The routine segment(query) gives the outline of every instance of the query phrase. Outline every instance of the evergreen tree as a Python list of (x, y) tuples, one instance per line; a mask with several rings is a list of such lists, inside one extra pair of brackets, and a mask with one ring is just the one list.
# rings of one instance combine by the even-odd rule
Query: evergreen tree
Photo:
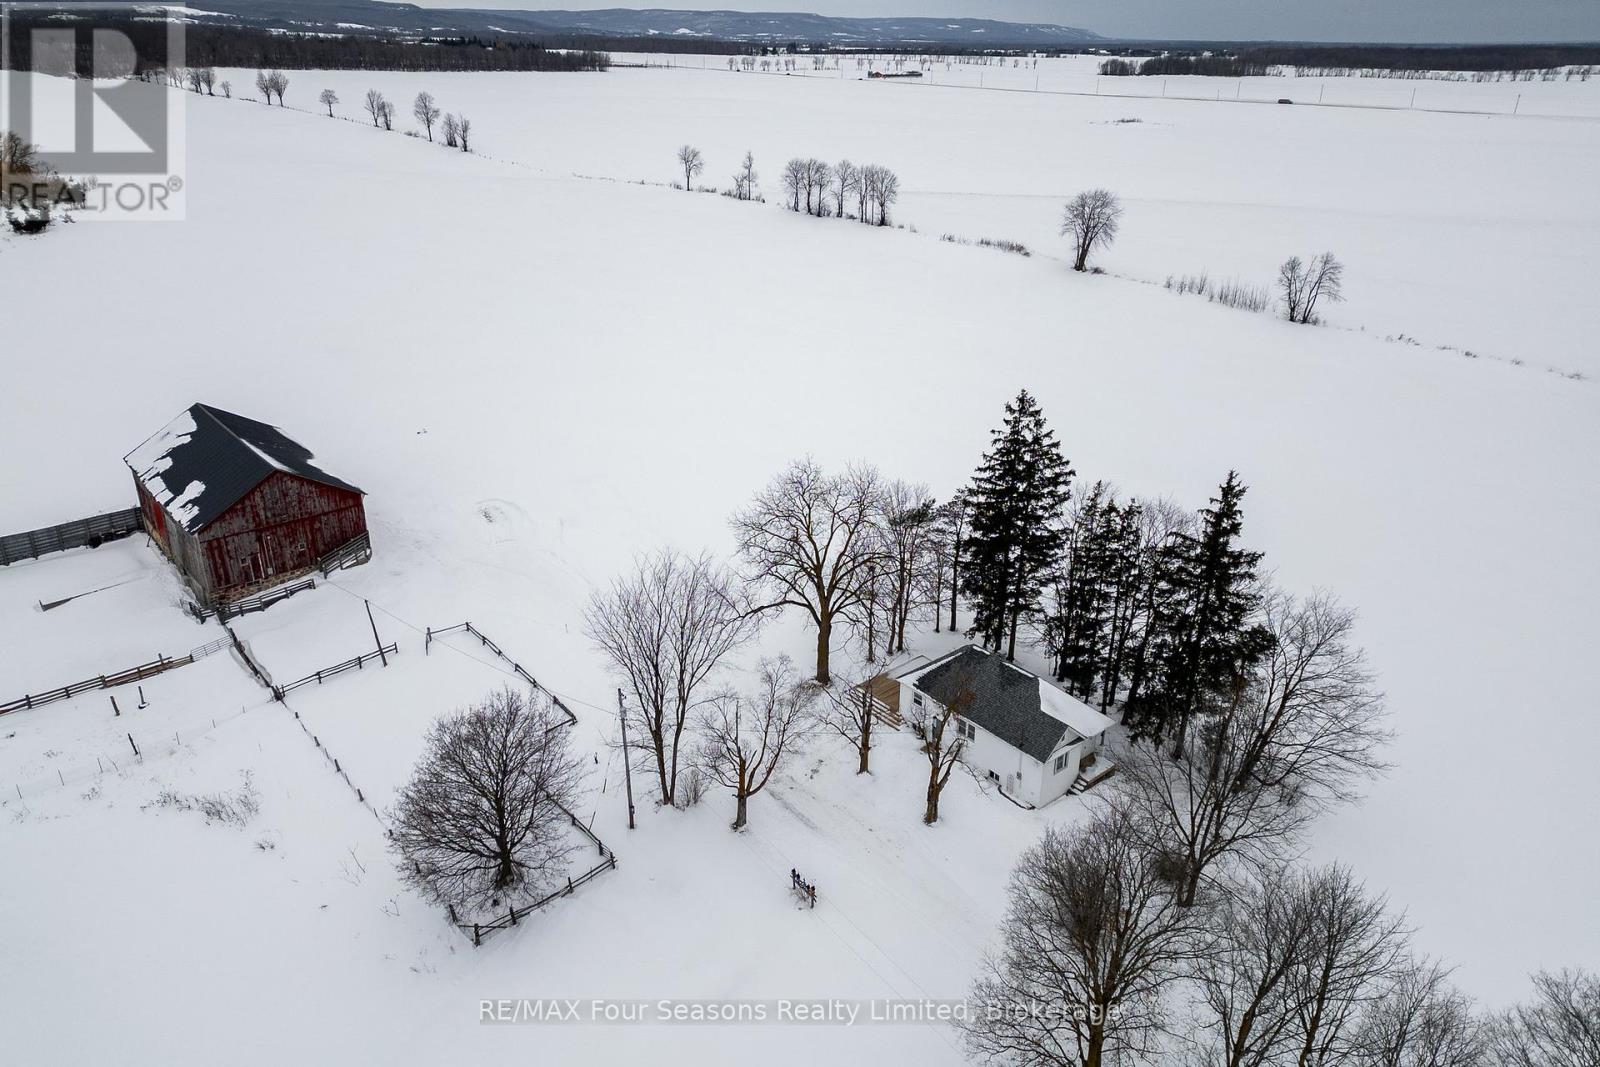
[(1014, 660), (1019, 619), (1037, 608), (1045, 576), (1061, 555), (1066, 536), (1062, 522), (1073, 472), (1034, 398), (1024, 389), (1006, 408), (1005, 423), (992, 434), (992, 445), (975, 474), (968, 495), (970, 517), (960, 589), (968, 598), (975, 617), (969, 633), (980, 635), (987, 646), (998, 650), (1005, 645), (1007, 658)]
[(1145, 506), (1136, 499), (1118, 508), (1115, 518), (1115, 530), (1106, 567), (1109, 601), (1107, 606), (1108, 631), (1098, 672), (1100, 685), (1099, 706), (1103, 712), (1115, 702), (1120, 691), (1139, 632), (1146, 617), (1142, 610), (1145, 602), (1144, 592), (1150, 583), (1151, 573), (1145, 539)]
[(1189, 724), (1199, 710), (1227, 700), (1241, 678), (1271, 649), (1271, 636), (1254, 620), (1261, 597), (1256, 569), (1263, 554), (1238, 547), (1242, 524), (1240, 502), (1247, 489), (1231, 470), (1208, 507), (1200, 512), (1197, 532), (1172, 536), (1157, 554), (1152, 606), (1149, 677), (1144, 688), (1129, 701), (1127, 721), (1134, 736), (1158, 741), (1175, 736), (1175, 755), (1181, 757)]
[(1086, 701), (1092, 699), (1110, 637), (1116, 558), (1116, 542), (1120, 527), (1120, 509), (1104, 482), (1096, 482), (1080, 507), (1071, 528), (1062, 560), (1053, 570), (1053, 612), (1045, 624), (1046, 645), (1054, 658), (1056, 679), (1064, 683), (1069, 692)]

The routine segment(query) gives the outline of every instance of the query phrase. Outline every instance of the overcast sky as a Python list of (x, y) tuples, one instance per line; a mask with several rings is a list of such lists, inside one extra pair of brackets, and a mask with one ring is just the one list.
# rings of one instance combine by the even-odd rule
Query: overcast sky
[(859, 16), (912, 15), (985, 17), (1013, 21), (1039, 21), (1079, 27), (1108, 36), (1189, 39), (1279, 39), (1432, 42), (1503, 41), (1600, 41), (1600, 0), (763, 0), (723, 0), (719, 3), (596, 0), (417, 0), (426, 6), (536, 9), (652, 6), (667, 8), (800, 11)]

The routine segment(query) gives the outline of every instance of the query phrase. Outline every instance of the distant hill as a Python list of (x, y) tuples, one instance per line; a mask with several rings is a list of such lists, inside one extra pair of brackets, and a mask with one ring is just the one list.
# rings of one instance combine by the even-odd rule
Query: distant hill
[(589, 35), (620, 38), (706, 39), (758, 43), (799, 43), (850, 46), (1023, 46), (1056, 47), (1104, 40), (1090, 31), (1057, 25), (964, 18), (846, 18), (815, 14), (620, 8), (595, 11), (540, 10), (442, 9), (378, 0), (197, 0), (187, 17), (202, 24), (228, 23), (301, 32), (361, 34), (365, 33), (485, 36), (499, 34), (548, 35)]

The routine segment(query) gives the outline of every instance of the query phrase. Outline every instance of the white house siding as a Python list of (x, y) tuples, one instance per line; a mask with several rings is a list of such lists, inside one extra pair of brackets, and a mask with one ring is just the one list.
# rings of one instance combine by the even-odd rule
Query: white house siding
[[(1088, 741), (1079, 739), (1056, 750), (1048, 763), (1043, 764), (973, 722), (974, 737), (967, 742), (962, 758), (964, 762), (986, 780), (992, 771), (1007, 794), (1019, 801), (1041, 807), (1064, 795), (1078, 777), (1082, 755), (1098, 748), (1098, 739)], [(926, 706), (924, 710), (915, 705), (916, 690), (903, 682), (900, 687), (900, 714), (907, 722), (929, 717), (939, 711), (939, 704), (926, 694), (920, 694)], [(1055, 759), (1062, 751), (1070, 751), (1070, 758), (1059, 774), (1052, 772)]]

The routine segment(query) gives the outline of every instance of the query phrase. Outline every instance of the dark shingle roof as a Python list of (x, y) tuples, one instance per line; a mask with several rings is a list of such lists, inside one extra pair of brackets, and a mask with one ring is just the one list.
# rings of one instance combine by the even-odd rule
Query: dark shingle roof
[(342, 489), (361, 493), (358, 488), (321, 470), (312, 463), (313, 454), (272, 426), (203, 404), (195, 404), (124, 458), (129, 467), (154, 498), (191, 533), (200, 531), (277, 470)]
[(1040, 762), (1047, 760), (1070, 727), (1041, 708), (1041, 679), (976, 646), (967, 646), (912, 678), (912, 684), (948, 708), (964, 687), (972, 690), (972, 704), (959, 710), (958, 714)]

